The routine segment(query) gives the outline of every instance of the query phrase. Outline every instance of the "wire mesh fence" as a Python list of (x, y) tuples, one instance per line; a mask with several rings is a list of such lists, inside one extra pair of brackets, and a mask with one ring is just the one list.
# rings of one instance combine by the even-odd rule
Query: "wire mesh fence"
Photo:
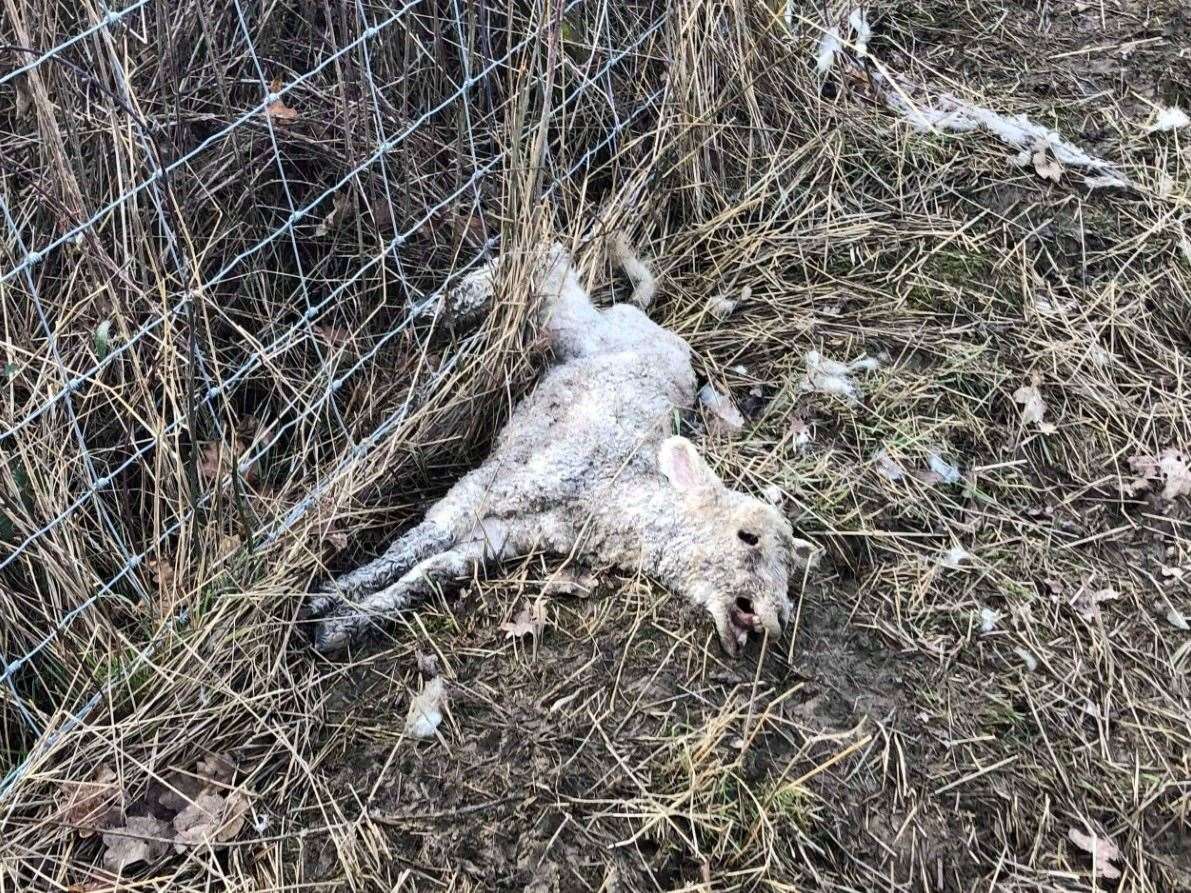
[[(98, 0), (62, 6), (0, 0), (0, 216), (0, 307), (4, 356), (0, 454), (0, 655), (0, 798), (67, 734), (151, 664), (150, 657), (228, 586), (247, 586), (271, 554), (376, 452), (383, 451), (432, 395), (453, 387), (484, 334), (447, 336), (435, 310), (450, 283), (497, 252), (510, 209), (508, 182), (533, 167), (536, 198), (565, 218), (612, 184), (617, 160), (651, 124), (665, 91), (644, 92), (640, 72), (656, 65), (667, 22), (666, 8), (569, 0), (557, 3), (367, 2), (265, 4), (235, 0), (215, 10), (144, 0), (114, 10)], [(183, 588), (175, 577), (197, 560), (203, 582)]]

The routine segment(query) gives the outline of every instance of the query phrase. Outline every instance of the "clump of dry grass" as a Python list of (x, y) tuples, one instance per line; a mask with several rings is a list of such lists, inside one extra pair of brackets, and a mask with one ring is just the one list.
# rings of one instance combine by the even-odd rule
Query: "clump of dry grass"
[[(1116, 844), (1115, 868), (1139, 891), (1187, 883), (1188, 638), (1169, 617), (1187, 604), (1187, 501), (1129, 489), (1135, 460), (1187, 445), (1188, 168), (1182, 135), (1143, 134), (1138, 100), (1108, 77), (1091, 93), (1078, 70), (1082, 46), (1132, 34), (1134, 13), (1097, 23), (1064, 9), (1039, 44), (1032, 16), (990, 1), (954, 17), (950, 4), (893, 3), (871, 12), (873, 59), (1009, 112), (1028, 111), (1118, 162), (1140, 189), (1108, 193), (1041, 181), (987, 136), (916, 133), (898, 122), (855, 74), (819, 81), (812, 64), (819, 35), (851, 10), (784, 16), (769, 5), (699, 2), (627, 6), (423, 7), (283, 96), (284, 107), (256, 117), (86, 236), (1, 287), (13, 423), (65, 384), (36, 307), (45, 308), (62, 366), (79, 376), (100, 361), (99, 325), (111, 320), (110, 352), (181, 301), (181, 309), (4, 442), (5, 543), (19, 544), (131, 456), (136, 460), (2, 569), (0, 652), (23, 655), (142, 550), (149, 554), (6, 681), (4, 754), (22, 776), (5, 791), (4, 845), (18, 886), (111, 888), (98, 841), (62, 820), (62, 791), (108, 766), (133, 804), (202, 755), (229, 754), (253, 811), (237, 841), (134, 866), (141, 883), (166, 889), (419, 886), (585, 888), (1106, 888), (1077, 834)], [(776, 486), (793, 521), (830, 550), (807, 589), (792, 636), (741, 667), (723, 666), (706, 629), (650, 583), (601, 571), (602, 593), (553, 601), (545, 635), (533, 648), (505, 638), (498, 627), (541, 590), (555, 564), (528, 560), (408, 617), (391, 648), (333, 664), (310, 658), (292, 620), (307, 579), (367, 554), (476, 458), (537, 363), (522, 277), (511, 275), (497, 313), (475, 334), (401, 327), (409, 309), (486, 246), (513, 252), (560, 228), (581, 244), (609, 221), (628, 221), (663, 273), (662, 311), (749, 419), (740, 437), (702, 436), (722, 474), (755, 493)], [(68, 65), (42, 63), (49, 98), (0, 97), (8, 230), (4, 270), (259, 99), (272, 77), (288, 82), (395, 11), (386, 6), (330, 16), (314, 4), (247, 21), (260, 71), (236, 15), (143, 20), (170, 51), (130, 64), (135, 28), (81, 44)], [(400, 734), (419, 651), (436, 653), (451, 690), (440, 741), (414, 744)], [(808, 350), (841, 360), (879, 356), (857, 402), (803, 389)], [(46, 45), (87, 26), (90, 11), (48, 7), (0, 40)], [(526, 43), (377, 162), (346, 175), (476, 69)], [(1148, 43), (1122, 64), (1163, 104), (1187, 90)], [(1053, 433), (1023, 419), (1015, 392), (1036, 386)], [(347, 176), (289, 231), (246, 258), (240, 254)], [(959, 468), (952, 485), (927, 474), (932, 454)], [(595, 284), (608, 283), (593, 250), (582, 257)], [(193, 297), (186, 290), (228, 267), (226, 277)], [(724, 294), (740, 302), (725, 320), (712, 308)], [(395, 251), (386, 242), (426, 217)]]

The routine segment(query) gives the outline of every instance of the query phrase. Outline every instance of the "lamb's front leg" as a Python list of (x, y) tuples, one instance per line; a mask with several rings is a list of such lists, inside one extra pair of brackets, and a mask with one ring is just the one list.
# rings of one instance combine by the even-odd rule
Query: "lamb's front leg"
[(343, 601), (353, 601), (388, 586), (424, 559), (442, 553), (451, 547), (454, 539), (448, 529), (430, 520), (425, 520), (394, 541), (380, 557), (352, 571), (322, 585), (319, 594), (312, 598), (307, 609), (310, 616), (316, 617), (326, 613)]
[(364, 636), (368, 630), (379, 628), (382, 622), (422, 600), (440, 588), (470, 577), (487, 563), (529, 554), (537, 549), (565, 555), (575, 543), (574, 530), (568, 520), (551, 513), (503, 518), (488, 517), (475, 526), (467, 539), (440, 553), (422, 560), (392, 584), (352, 604), (345, 604), (319, 622), (314, 633), (314, 647), (324, 652), (337, 650)]
[(439, 587), (470, 576), (493, 554), (483, 539), (476, 539), (459, 545), (421, 561), (394, 583), (353, 604), (344, 603), (337, 612), (319, 621), (314, 636), (314, 647), (321, 652), (336, 651), (363, 637), (368, 630), (380, 627), (382, 622), (391, 620), (395, 615), (427, 597)]

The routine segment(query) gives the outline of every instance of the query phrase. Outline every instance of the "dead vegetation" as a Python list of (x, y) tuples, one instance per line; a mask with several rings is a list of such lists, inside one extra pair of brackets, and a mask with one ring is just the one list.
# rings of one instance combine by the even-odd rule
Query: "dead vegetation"
[[(1191, 695), (1188, 360), (1191, 355), (1191, 133), (1170, 110), (1191, 106), (1188, 12), (1174, 3), (945, 4), (922, 0), (869, 7), (862, 58), (848, 8), (727, 2), (531, 5), (365, 3), (340, 7), (294, 0), (262, 9), (235, 4), (209, 16), (149, 5), (0, 87), (4, 384), (0, 475), (1, 889), (823, 889), (1174, 890), (1191, 886)], [(515, 274), (495, 315), (471, 334), (405, 322), (445, 279), (495, 247), (513, 252), (555, 229), (581, 242), (631, 209), (659, 276), (658, 313), (697, 348), (704, 376), (740, 415), (685, 419), (724, 479), (781, 502), (794, 524), (828, 550), (807, 584), (792, 636), (727, 665), (707, 624), (649, 581), (537, 559), (510, 566), (406, 618), (391, 645), (333, 663), (312, 656), (294, 622), (307, 584), (376, 551), (479, 455), (513, 399), (532, 382), (535, 343)], [(1050, 128), (1127, 177), (1131, 188), (1092, 188), (1046, 145), (1019, 155), (990, 132), (917, 129), (889, 102), (881, 72)], [(0, 72), (101, 20), (98, 4), (4, 3)], [(826, 26), (839, 26), (839, 61), (824, 77), (815, 61)], [(112, 213), (90, 218), (164, 164), (168, 171)], [(595, 285), (626, 295), (591, 252), (581, 256)], [(21, 259), (60, 240), (24, 273)]]

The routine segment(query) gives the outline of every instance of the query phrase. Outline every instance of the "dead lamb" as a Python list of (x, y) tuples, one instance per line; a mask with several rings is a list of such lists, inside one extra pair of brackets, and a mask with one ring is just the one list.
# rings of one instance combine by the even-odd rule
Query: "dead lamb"
[[(554, 360), (536, 387), (514, 410), (484, 464), (462, 477), (414, 528), (394, 542), (382, 556), (326, 585), (310, 605), (317, 650), (339, 650), (442, 586), (467, 577), (485, 563), (542, 551), (644, 572), (710, 613), (725, 652), (734, 656), (752, 632), (778, 637), (792, 610), (788, 589), (817, 552), (810, 542), (795, 538), (790, 523), (773, 505), (726, 487), (686, 438), (669, 435), (675, 410), (692, 407), (697, 390), (688, 343), (645, 315), (654, 291), (653, 275), (618, 236), (609, 241), (610, 253), (636, 284), (632, 301), (597, 310), (581, 285), (568, 252), (556, 243), (541, 253), (535, 286), (542, 296), (543, 324)], [(463, 282), (469, 310), (492, 297), (492, 263)]]

